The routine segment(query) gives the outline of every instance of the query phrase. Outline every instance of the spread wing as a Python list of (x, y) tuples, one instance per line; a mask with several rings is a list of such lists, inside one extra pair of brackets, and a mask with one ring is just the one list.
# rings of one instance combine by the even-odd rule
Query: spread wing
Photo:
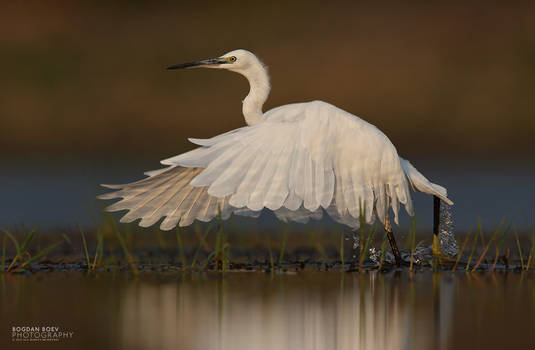
[(140, 226), (150, 226), (165, 216), (160, 228), (169, 230), (176, 225), (187, 226), (195, 219), (207, 221), (215, 217), (220, 207), (224, 219), (232, 213), (256, 215), (264, 208), (272, 210), (282, 220), (306, 221), (310, 218), (320, 218), (324, 210), (336, 220), (353, 227), (358, 227), (360, 209), (366, 212), (366, 222), (372, 222), (376, 215), (383, 223), (387, 208), (391, 206), (397, 220), (400, 203), (404, 204), (409, 214), (413, 213), (408, 181), (395, 148), (384, 134), (372, 125), (327, 103), (317, 101), (283, 106), (265, 113), (265, 122), (245, 127), (208, 139), (189, 139), (200, 146), (192, 151), (161, 161), (170, 168), (148, 173), (149, 177), (136, 183), (109, 187), (120, 190), (100, 197), (104, 199), (123, 198), (109, 207), (109, 211), (130, 210), (121, 220), (127, 222), (141, 218)]

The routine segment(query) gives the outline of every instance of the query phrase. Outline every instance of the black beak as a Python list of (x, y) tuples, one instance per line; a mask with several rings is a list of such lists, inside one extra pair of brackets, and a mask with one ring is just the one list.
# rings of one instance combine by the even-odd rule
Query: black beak
[(221, 64), (226, 62), (223, 61), (218, 58), (212, 58), (214, 59), (209, 59), (198, 61), (191, 62), (175, 65), (170, 66), (165, 69), (169, 70), (182, 69), (193, 68), (197, 68), (213, 66)]

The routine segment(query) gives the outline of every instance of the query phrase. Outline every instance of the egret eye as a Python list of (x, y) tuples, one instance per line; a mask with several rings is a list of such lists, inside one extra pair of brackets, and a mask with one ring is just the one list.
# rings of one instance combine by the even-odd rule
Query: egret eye
[(231, 56), (230, 58), (230, 62), (234, 62), (238, 59), (234, 56)]

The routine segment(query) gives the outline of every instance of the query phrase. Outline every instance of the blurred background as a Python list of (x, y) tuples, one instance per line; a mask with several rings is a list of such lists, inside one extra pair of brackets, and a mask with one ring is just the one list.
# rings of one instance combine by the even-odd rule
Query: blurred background
[[(142, 171), (159, 168), (159, 160), (193, 148), (186, 137), (207, 138), (244, 125), (240, 103), (249, 90), (246, 79), (234, 73), (210, 70), (170, 72), (163, 68), (172, 64), (218, 56), (239, 47), (253, 51), (269, 66), (273, 88), (264, 110), (283, 104), (321, 99), (360, 116), (380, 128), (396, 146), (400, 155), (409, 159), (428, 178), (447, 187), (455, 203), (454, 216), (458, 229), (469, 229), (481, 217), (484, 225), (494, 228), (503, 217), (511, 218), (518, 229), (526, 231), (534, 226), (535, 163), (533, 158), (535, 127), (532, 104), (535, 91), (535, 4), (527, 2), (389, 3), (339, 2), (327, 5), (324, 1), (289, 2), (223, 1), (216, 2), (126, 1), (47, 1), (1, 2), (0, 7), (0, 162), (1, 228), (17, 225), (56, 227), (99, 222), (100, 208), (94, 196), (103, 192), (99, 183), (121, 183), (142, 178)], [(430, 228), (432, 201), (428, 196), (415, 195), (418, 227)]]

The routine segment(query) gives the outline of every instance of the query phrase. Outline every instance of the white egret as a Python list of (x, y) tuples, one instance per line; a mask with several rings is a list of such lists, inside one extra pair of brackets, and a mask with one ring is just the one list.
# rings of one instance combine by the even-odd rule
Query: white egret
[(445, 188), (430, 182), (406, 160), (398, 156), (396, 148), (378, 128), (354, 115), (322, 101), (289, 104), (263, 112), (262, 107), (271, 89), (267, 69), (253, 53), (240, 49), (215, 58), (172, 66), (167, 69), (197, 68), (201, 67), (225, 69), (242, 74), (249, 81), (250, 91), (243, 101), (243, 114), (247, 126), (207, 139), (188, 139), (201, 147), (161, 161), (166, 168), (145, 173), (148, 177), (137, 182), (121, 185), (102, 185), (117, 191), (101, 195), (100, 199), (122, 199), (106, 208), (110, 211), (130, 210), (120, 221), (131, 222), (140, 219), (139, 226), (148, 227), (165, 217), (159, 227), (163, 230), (192, 224), (195, 219), (206, 222), (214, 218), (220, 210), (224, 220), (232, 214), (257, 216), (263, 208), (271, 209), (280, 220), (306, 222), (311, 218), (320, 219), (324, 211), (333, 219), (353, 228), (359, 227), (359, 213), (364, 212), (366, 223), (372, 223), (377, 217), (388, 232), (393, 251), (399, 264), (399, 256), (390, 227), (388, 211), (391, 206), (397, 224), (400, 204), (404, 205), (408, 215), (414, 214), (410, 191), (411, 185), (414, 189), (436, 196), (435, 207), (439, 198), (452, 206)]

